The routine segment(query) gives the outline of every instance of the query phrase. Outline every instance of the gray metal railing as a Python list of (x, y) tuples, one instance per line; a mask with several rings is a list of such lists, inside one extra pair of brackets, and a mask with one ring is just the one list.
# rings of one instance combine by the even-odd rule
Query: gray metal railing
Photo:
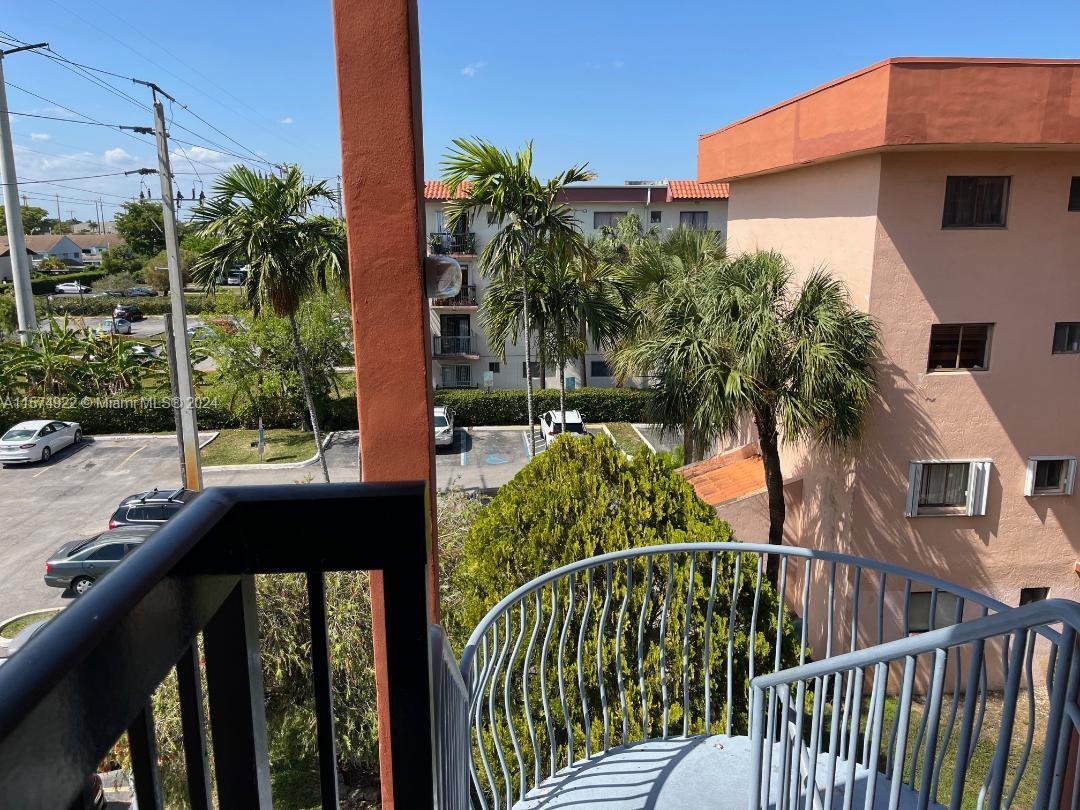
[(476, 244), (475, 233), (471, 232), (430, 232), (429, 237), (429, 249), (436, 254), (450, 254), (473, 255), (476, 251)]
[(471, 354), (473, 351), (473, 336), (433, 336), (433, 353), (437, 356)]
[[(977, 793), (978, 807), (1012, 807), (1026, 779), (1029, 795), (1021, 806), (1061, 807), (1070, 737), (1080, 729), (1080, 713), (1076, 705), (1080, 658), (1076, 645), (1076, 631), (1080, 626), (1080, 604), (1063, 600), (1048, 600), (754, 678), (752, 682), (751, 810), (781, 805), (830, 806), (835, 791), (843, 790), (843, 807), (850, 808), (861, 780), (864, 807), (876, 807), (878, 789), (888, 789), (887, 807), (909, 806), (904, 798), (921, 808), (938, 803), (940, 792), (947, 792), (949, 806), (958, 807), (965, 796)], [(1037, 643), (1047, 645), (1046, 693), (1049, 699), (1040, 764), (1030, 767), (1037, 729), (1034, 654)], [(987, 664), (998, 651), (1005, 678), (998, 731), (982, 736), (987, 714)], [(993, 757), (985, 773), (972, 772), (973, 759), (980, 740), (993, 744)], [(923, 698), (923, 711), (915, 713), (916, 677), (921, 664), (927, 665), (929, 688)], [(806, 699), (811, 699), (809, 739), (801, 735)], [(884, 711), (888, 700), (898, 701), (889, 730)], [(781, 762), (778, 784), (762, 776), (772, 772), (772, 762)], [(889, 696), (889, 682), (899, 674), (899, 699)], [(1076, 808), (1080, 794), (1074, 777), (1070, 806)], [(824, 784), (817, 782), (820, 757), (825, 758)], [(846, 701), (841, 699), (841, 683), (851, 684)], [(1021, 703), (1027, 703), (1027, 717), (1016, 718)], [(794, 734), (787, 719), (793, 713), (797, 716)], [(950, 665), (954, 676), (951, 690), (947, 684)], [(951, 785), (942, 784), (950, 771)]]
[[(472, 750), (469, 766), (476, 806), (508, 809), (559, 772), (616, 748), (652, 739), (719, 734), (734, 736), (772, 732), (774, 745), (761, 745), (760, 757), (783, 755), (792, 778), (784, 784), (784, 807), (799, 808), (788, 788), (812, 784), (820, 776), (835, 785), (838, 763), (848, 770), (857, 735), (864, 734), (863, 753), (884, 744), (890, 768), (909, 751), (897, 717), (911, 709), (902, 705), (889, 729), (883, 719), (889, 671), (876, 690), (867, 690), (852, 664), (826, 675), (805, 674), (798, 666), (834, 666), (849, 654), (872, 655), (913, 633), (912, 593), (930, 594), (929, 634), (910, 640), (936, 645), (935, 628), (1000, 615), (1006, 623), (1016, 610), (977, 592), (901, 567), (847, 555), (801, 548), (733, 543), (703, 543), (632, 548), (567, 565), (535, 579), (501, 600), (476, 628), (462, 653), (461, 670), (468, 689)], [(945, 735), (936, 743), (925, 794), (935, 796), (950, 735), (957, 734), (971, 750), (991, 732), (984, 718), (989, 692), (1003, 683), (1007, 693), (1023, 680), (1030, 694), (1034, 684), (1031, 653), (1016, 665), (1008, 654), (996, 665), (996, 650), (978, 662), (947, 661), (928, 674), (915, 668), (900, 674), (909, 696), (924, 688), (932, 698), (915, 749), (929, 742), (928, 725), (945, 671), (975, 689), (974, 715), (964, 714), (957, 733), (955, 699), (949, 709)], [(762, 697), (752, 706), (752, 684), (779, 671), (791, 680), (771, 686), (768, 718), (761, 718)], [(1009, 727), (1024, 736), (1035, 733), (1033, 710)], [(1066, 641), (1042, 626), (1031, 632), (1056, 650)], [(845, 732), (868, 718), (864, 697), (868, 693), (876, 713), (863, 731)], [(1029, 764), (1027, 754), (1010, 772), (1018, 784)], [(818, 755), (827, 754), (826, 772), (815, 774)], [(970, 776), (969, 760), (950, 762)], [(807, 808), (833, 805), (810, 797)], [(794, 744), (807, 734), (818, 746)], [(912, 784), (921, 784), (916, 775), (901, 771)], [(827, 701), (832, 713), (822, 722)]]
[(462, 679), (454, 653), (441, 628), (433, 624), (430, 629), (434, 734), (438, 803), (439, 810), (469, 810), (468, 761), (470, 757), (470, 743), (468, 731), (469, 703), (468, 692)]
[(478, 305), (477, 300), (476, 285), (470, 284), (464, 284), (456, 295), (450, 297), (434, 298), (430, 301), (433, 307), (474, 307)]

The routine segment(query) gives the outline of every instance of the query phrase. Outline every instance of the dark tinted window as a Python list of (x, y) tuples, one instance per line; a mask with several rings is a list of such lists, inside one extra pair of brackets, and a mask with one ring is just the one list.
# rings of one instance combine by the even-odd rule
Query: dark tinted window
[(1009, 176), (951, 176), (947, 178), (944, 210), (942, 224), (943, 228), (1002, 227), (1006, 224), (1006, 214), (1009, 185)]
[(1019, 605), (1022, 606), (1035, 602), (1044, 600), (1048, 597), (1049, 587), (1031, 587), (1021, 589)]
[(591, 368), (590, 372), (593, 377), (610, 377), (610, 370), (607, 362), (603, 360), (595, 360), (590, 363)]
[(680, 226), (701, 230), (706, 229), (708, 224), (708, 211), (693, 211), (691, 212), (680, 212)]
[(927, 367), (928, 371), (955, 369), (986, 369), (988, 365), (988, 354), (990, 330), (990, 324), (936, 324), (931, 327), (930, 343)]
[(501, 367), (500, 362), (489, 362), (489, 371), (496, 373), (500, 373)]
[(181, 509), (184, 504), (180, 503), (171, 503), (160, 505), (158, 514), (160, 515), (159, 519), (167, 520)]
[(1055, 329), (1052, 349), (1053, 353), (1075, 353), (1080, 352), (1080, 322), (1059, 322), (1055, 324)]
[[(932, 592), (912, 592), (909, 598), (907, 619), (909, 632), (926, 632), (932, 629), (939, 629), (955, 623), (957, 606), (957, 597), (953, 594), (937, 591), (936, 601)], [(931, 618), (931, 609), (933, 605), (933, 618)]]
[(87, 555), (86, 559), (98, 561), (113, 561), (121, 559), (125, 552), (125, 548), (123, 544), (117, 543), (110, 543), (96, 549)]
[(145, 506), (130, 507), (125, 518), (130, 521), (142, 521), (149, 520), (150, 508)]
[(1073, 177), (1071, 181), (1068, 208), (1069, 211), (1080, 211), (1080, 177)]
[(651, 210), (650, 213), (650, 224), (662, 224), (662, 212), (659, 210)]

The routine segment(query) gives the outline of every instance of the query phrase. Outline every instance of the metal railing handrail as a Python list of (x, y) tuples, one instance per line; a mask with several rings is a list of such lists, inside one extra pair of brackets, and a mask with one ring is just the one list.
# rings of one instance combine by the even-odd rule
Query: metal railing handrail
[[(751, 684), (754, 688), (765, 689), (796, 681), (804, 681), (857, 668), (864, 668), (909, 656), (917, 656), (1020, 630), (1061, 622), (1080, 632), (1080, 603), (1062, 599), (1047, 599), (1020, 607), (1008, 608), (1002, 612), (972, 619), (942, 628), (833, 656), (771, 673), (759, 675), (752, 679)], [(1061, 636), (1054, 631), (1048, 631), (1053, 642)]]
[(572, 573), (628, 558), (685, 553), (731, 552), (786, 556), (852, 565), (865, 569), (916, 581), (931, 587), (940, 589), (990, 610), (1003, 611), (1013, 609), (1008, 605), (983, 594), (922, 572), (889, 563), (837, 552), (797, 547), (755, 543), (729, 542), (710, 543), (684, 543), (637, 547), (615, 551), (573, 562), (548, 572), (519, 587), (492, 607), (472, 632), (462, 652), (460, 665), (463, 676), (467, 681), (478, 644), (490, 628), (506, 610), (517, 603), (525, 596)]

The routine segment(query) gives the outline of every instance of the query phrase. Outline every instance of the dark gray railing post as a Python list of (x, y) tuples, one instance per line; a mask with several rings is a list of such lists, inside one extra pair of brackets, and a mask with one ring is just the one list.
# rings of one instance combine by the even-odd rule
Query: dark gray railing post
[(271, 808), (271, 798), (262, 673), (257, 620), (254, 576), (245, 574), (204, 629), (204, 642), (212, 738), (216, 768), (219, 806), (222, 810), (255, 810)]
[(152, 705), (149, 701), (144, 709), (138, 714), (128, 729), (128, 739), (130, 747), (135, 794), (139, 807), (148, 810), (160, 810), (163, 806)]
[(198, 645), (196, 641), (186, 650), (177, 663), (176, 668), (189, 801), (193, 810), (212, 810), (210, 776), (206, 738), (202, 688), (198, 655)]

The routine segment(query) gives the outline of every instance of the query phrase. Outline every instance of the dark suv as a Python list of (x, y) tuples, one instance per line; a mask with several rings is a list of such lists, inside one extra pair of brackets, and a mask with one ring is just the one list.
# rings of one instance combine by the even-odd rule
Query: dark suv
[(197, 492), (183, 488), (169, 491), (161, 491), (157, 489), (129, 496), (123, 500), (109, 521), (109, 529), (130, 525), (160, 525), (167, 521), (197, 496)]
[(139, 307), (132, 305), (117, 305), (114, 310), (112, 318), (117, 319), (121, 318), (133, 322), (144, 319), (144, 313)]

